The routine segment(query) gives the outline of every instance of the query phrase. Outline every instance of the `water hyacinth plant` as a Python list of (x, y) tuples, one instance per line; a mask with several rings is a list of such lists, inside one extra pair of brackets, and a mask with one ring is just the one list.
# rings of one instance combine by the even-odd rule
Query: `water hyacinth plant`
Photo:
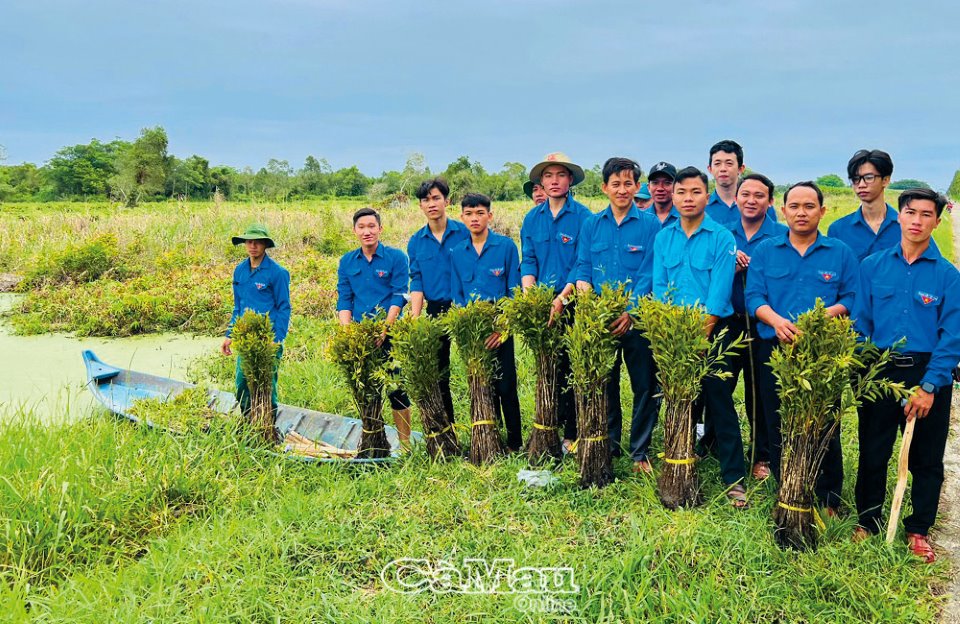
[(493, 382), (497, 374), (497, 362), (494, 351), (486, 348), (485, 342), (496, 329), (497, 317), (497, 308), (495, 303), (488, 301), (474, 301), (464, 306), (454, 306), (444, 316), (442, 322), (456, 344), (466, 370), (471, 406), (471, 435), (470, 462), (478, 466), (491, 461), (505, 453), (497, 423), (498, 408), (493, 386)]
[(328, 348), (331, 359), (338, 367), (350, 390), (362, 423), (362, 430), (356, 457), (363, 459), (383, 458), (390, 455), (390, 447), (385, 430), (383, 414), (385, 389), (388, 377), (388, 364), (389, 358), (385, 349), (377, 344), (386, 327), (384, 319), (381, 315), (338, 327), (332, 336)]
[(561, 387), (567, 381), (559, 378), (557, 364), (558, 352), (562, 347), (564, 327), (557, 319), (548, 326), (552, 304), (555, 297), (554, 289), (548, 285), (537, 284), (524, 291), (520, 288), (515, 289), (513, 298), (504, 299), (501, 304), (502, 318), (511, 334), (519, 335), (533, 354), (536, 362), (537, 379), (535, 401), (535, 415), (527, 447), (528, 457), (533, 465), (561, 458), (561, 448), (558, 430), (558, 406)]
[(269, 315), (260, 314), (248, 309), (235, 323), (232, 332), (232, 348), (236, 351), (240, 366), (246, 379), (250, 395), (250, 410), (249, 417), (252, 428), (268, 442), (273, 443), (277, 438), (274, 425), (275, 419), (272, 402), (273, 382), (277, 372), (278, 360), (277, 355), (279, 346), (274, 340), (274, 334)]
[(702, 380), (709, 375), (722, 378), (729, 377), (729, 373), (722, 370), (722, 362), (732, 351), (743, 346), (742, 336), (728, 343), (724, 350), (724, 329), (711, 340), (705, 335), (707, 317), (702, 306), (678, 306), (647, 296), (639, 301), (638, 327), (649, 342), (657, 368), (657, 379), (662, 391), (664, 408), (663, 429), (665, 464), (658, 476), (658, 494), (664, 506), (671, 509), (696, 506), (703, 501), (696, 464), (694, 428), (692, 417), (692, 405), (700, 394)]
[(460, 449), (453, 427), (447, 420), (439, 383), (443, 371), (439, 368), (439, 353), (444, 330), (439, 321), (426, 315), (416, 317), (406, 316), (396, 321), (390, 329), (392, 344), (392, 354), (398, 369), (402, 385), (420, 410), (428, 453), (432, 459), (443, 459), (459, 455)]
[[(783, 344), (773, 352), (770, 364), (777, 381), (781, 404), (782, 464), (777, 503), (773, 511), (776, 541), (780, 546), (799, 549), (816, 548), (819, 536), (815, 523), (814, 486), (830, 438), (844, 414), (858, 406), (862, 398), (875, 400), (887, 393), (899, 398), (907, 395), (903, 385), (878, 378), (879, 373), (890, 360), (891, 351), (881, 351), (870, 343), (857, 343), (857, 336), (848, 317), (827, 317), (822, 300), (818, 299), (814, 308), (800, 315), (795, 323), (800, 333), (793, 343)], [(844, 392), (849, 384), (851, 391)]]
[(564, 343), (568, 350), (571, 364), (571, 382), (575, 395), (578, 433), (577, 450), (581, 487), (603, 487), (613, 481), (610, 447), (608, 440), (607, 412), (608, 400), (606, 389), (615, 361), (619, 340), (610, 333), (609, 325), (627, 310), (629, 298), (622, 285), (615, 288), (604, 286), (599, 294), (591, 290), (577, 293), (575, 297), (576, 310), (573, 323), (565, 330)]

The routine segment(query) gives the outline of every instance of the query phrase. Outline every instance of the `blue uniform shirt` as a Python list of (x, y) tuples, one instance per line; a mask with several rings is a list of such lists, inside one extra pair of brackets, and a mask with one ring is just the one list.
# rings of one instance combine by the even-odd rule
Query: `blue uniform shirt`
[(291, 311), (289, 290), (290, 278), (288, 271), (266, 255), (256, 269), (251, 270), (249, 258), (243, 261), (235, 268), (232, 285), (234, 305), (226, 336), (230, 338), (235, 321), (248, 309), (260, 314), (269, 314), (276, 342), (283, 342), (288, 332)]
[(513, 240), (505, 236), (489, 231), (487, 240), (478, 256), (470, 238), (451, 249), (451, 290), (454, 304), (463, 305), (474, 299), (495, 300), (511, 295), (512, 288), (520, 285), (519, 252)]
[(860, 292), (857, 298), (856, 326), (860, 333), (871, 338), (880, 348), (890, 348), (899, 340), (905, 338), (907, 343), (897, 349), (903, 353), (932, 353), (921, 383), (929, 382), (940, 389), (951, 383), (951, 372), (960, 360), (960, 272), (931, 246), (912, 264), (906, 264), (900, 244), (867, 257), (862, 263), (860, 269)]
[(736, 264), (736, 244), (731, 232), (705, 214), (702, 222), (689, 238), (683, 230), (679, 220), (661, 230), (654, 242), (653, 295), (662, 301), (670, 299), (677, 305), (691, 305), (698, 303), (704, 306), (708, 314), (720, 317), (730, 316), (733, 312), (731, 301), (732, 287)]
[[(671, 208), (666, 219), (661, 222), (661, 228), (665, 228), (672, 224), (680, 218), (679, 212), (675, 206), (671, 206)], [(642, 211), (647, 212), (659, 220), (655, 207), (652, 203), (651, 205)]]
[[(748, 242), (742, 223), (742, 219), (738, 216), (735, 221), (724, 224), (733, 234), (738, 250), (742, 250), (748, 256), (752, 257), (755, 249), (759, 243), (770, 238), (786, 235), (789, 231), (786, 226), (770, 219), (765, 217), (759, 229)], [(735, 312), (741, 314), (745, 313), (744, 285), (748, 269), (735, 274), (733, 286), (732, 302)]]
[(445, 231), (440, 242), (430, 231), (428, 224), (411, 236), (407, 249), (410, 269), (410, 292), (423, 292), (426, 301), (452, 301), (450, 289), (450, 249), (471, 237), (469, 231), (463, 223), (448, 217)]
[(406, 255), (401, 250), (379, 243), (371, 261), (367, 260), (361, 248), (348, 252), (341, 257), (338, 268), (337, 301), (337, 311), (350, 310), (355, 321), (374, 316), (381, 310), (387, 312), (391, 306), (403, 307), (406, 302), (405, 298), (409, 277), (409, 269)]
[[(777, 314), (791, 320), (814, 307), (817, 298), (821, 299), (826, 307), (843, 304), (849, 313), (853, 314), (859, 280), (857, 259), (853, 251), (842, 241), (819, 234), (816, 240), (802, 257), (789, 241), (789, 235), (768, 239), (757, 246), (751, 259), (745, 292), (746, 309), (753, 317), (760, 306), (769, 305)], [(770, 325), (758, 321), (757, 328), (760, 338), (771, 340), (776, 338), (776, 332)]]
[[(706, 209), (706, 214), (719, 223), (725, 224), (740, 219), (740, 211), (735, 201), (732, 205), (728, 205), (721, 199), (715, 190), (710, 196)], [(776, 223), (777, 220), (776, 209), (771, 205), (766, 212), (766, 216)]]
[(521, 276), (533, 276), (537, 281), (551, 286), (558, 292), (562, 290), (566, 284), (573, 281), (572, 277), (577, 258), (577, 248), (583, 223), (592, 213), (586, 206), (574, 200), (568, 195), (565, 203), (554, 219), (549, 206), (549, 200), (536, 206), (528, 212), (523, 221), (521, 229), (521, 241), (522, 259), (520, 265)]
[(612, 208), (608, 206), (605, 210), (588, 218), (582, 227), (575, 279), (588, 282), (598, 291), (603, 284), (628, 284), (628, 290), (638, 297), (651, 293), (654, 250), (654, 241), (661, 228), (659, 220), (650, 212), (631, 207), (621, 222), (617, 224)]
[(838, 219), (829, 225), (827, 236), (841, 240), (847, 244), (855, 253), (859, 262), (874, 253), (900, 244), (901, 238), (901, 230), (898, 220), (898, 212), (887, 203), (886, 215), (879, 229), (875, 234), (864, 219), (861, 206), (854, 212)]

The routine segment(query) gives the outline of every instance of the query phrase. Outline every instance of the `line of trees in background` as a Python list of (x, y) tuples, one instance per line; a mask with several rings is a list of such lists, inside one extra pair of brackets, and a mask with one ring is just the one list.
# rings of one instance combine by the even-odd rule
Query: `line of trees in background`
[[(168, 153), (168, 136), (163, 127), (145, 128), (133, 142), (117, 139), (107, 143), (94, 139), (89, 143), (61, 148), (46, 164), (0, 165), (0, 201), (35, 201), (108, 199), (131, 206), (143, 201), (177, 198), (210, 199), (216, 192), (226, 199), (254, 199), (276, 201), (313, 197), (366, 197), (375, 203), (402, 202), (412, 195), (417, 182), (432, 174), (421, 154), (410, 155), (401, 171), (383, 171), (379, 177), (368, 177), (355, 166), (334, 170), (325, 159), (308, 156), (300, 169), (296, 169), (286, 160), (271, 159), (258, 171), (211, 164), (207, 158), (196, 155), (181, 159)], [(497, 200), (512, 200), (524, 198), (522, 186), (527, 177), (527, 167), (520, 162), (506, 162), (499, 172), (489, 172), (479, 163), (462, 155), (439, 172), (459, 193), (482, 192)], [(586, 178), (575, 190), (578, 195), (592, 197), (601, 195), (600, 164), (585, 170)], [(835, 173), (819, 177), (816, 182), (825, 187), (845, 187), (845, 181)], [(929, 187), (926, 183), (918, 180), (897, 180), (890, 188)], [(958, 170), (949, 189), (953, 197), (960, 197), (960, 174)], [(0, 146), (0, 164), (5, 159)]]

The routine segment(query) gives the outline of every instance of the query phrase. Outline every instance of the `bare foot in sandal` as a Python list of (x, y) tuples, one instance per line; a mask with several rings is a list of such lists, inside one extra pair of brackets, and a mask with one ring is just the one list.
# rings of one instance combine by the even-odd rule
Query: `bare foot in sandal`
[(734, 484), (726, 493), (726, 495), (730, 501), (732, 506), (737, 509), (746, 509), (749, 505), (746, 494), (746, 489), (740, 484)]

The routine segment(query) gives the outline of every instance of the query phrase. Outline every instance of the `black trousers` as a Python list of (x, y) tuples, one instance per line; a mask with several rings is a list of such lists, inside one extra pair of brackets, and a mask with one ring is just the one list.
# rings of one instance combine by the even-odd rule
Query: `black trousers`
[[(439, 385), (445, 412), (447, 416), (448, 423), (452, 424), (454, 420), (454, 411), (450, 383), (451, 339), (444, 333), (441, 338), (441, 346), (438, 358), (438, 362), (441, 373)], [(446, 313), (451, 307), (451, 301), (427, 301), (425, 311), (427, 315), (435, 317)]]
[(521, 416), (518, 396), (514, 341), (511, 336), (495, 351), (498, 364), (498, 373), (494, 382), (494, 388), (499, 410), (499, 416), (507, 431), (507, 446), (513, 449), (518, 449), (522, 446), (521, 423)]
[[(769, 361), (774, 349), (778, 348), (779, 344), (777, 340), (761, 340), (754, 345), (757, 358), (756, 369), (760, 400), (764, 407), (764, 415), (766, 416), (771, 472), (779, 483), (782, 453), (782, 442), (780, 404), (775, 377), (769, 365)], [(844, 474), (840, 435), (840, 428), (836, 427), (828, 442), (827, 448), (814, 489), (818, 500), (822, 505), (836, 507), (840, 505)]]
[[(722, 478), (725, 484), (730, 485), (740, 482), (745, 478), (745, 470), (743, 446), (738, 416), (733, 399), (734, 386), (725, 380), (712, 376), (703, 378), (700, 399), (709, 418), (714, 439), (714, 451), (721, 465)], [(724, 348), (735, 339), (737, 334), (728, 333), (723, 338)], [(723, 365), (723, 370), (730, 371), (732, 364), (728, 359)]]
[[(767, 429), (767, 420), (754, 373), (759, 367), (757, 360), (756, 347), (759, 337), (756, 328), (757, 320), (751, 317), (748, 330), (746, 316), (737, 314), (720, 320), (715, 331), (727, 328), (727, 334), (731, 340), (742, 334), (751, 338), (752, 342), (733, 354), (727, 361), (727, 369), (732, 375), (727, 381), (730, 386), (731, 395), (735, 391), (739, 376), (742, 372), (744, 382), (745, 414), (750, 430), (750, 448), (747, 458), (754, 463), (770, 461), (769, 444)], [(710, 411), (706, 410), (704, 418), (705, 426), (701, 445), (702, 449), (714, 449), (715, 437)]]
[[(898, 401), (887, 396), (875, 402), (864, 402), (859, 411), (859, 435), (860, 453), (855, 494), (860, 526), (874, 533), (884, 530), (883, 506), (885, 501), (888, 467), (898, 430), (902, 431), (905, 425), (904, 409)], [(948, 433), (953, 384), (949, 384), (936, 393), (931, 410), (926, 417), (917, 420), (909, 453), (908, 465), (912, 478), (911, 497), (913, 511), (903, 521), (906, 532), (926, 535), (936, 518), (941, 490), (944, 479), (944, 454)], [(891, 367), (884, 372), (884, 376), (893, 381), (901, 381), (908, 388), (918, 386), (925, 372), (927, 356), (922, 363), (903, 368)]]
[[(410, 408), (411, 402), (403, 387), (399, 387), (388, 393), (388, 398), (392, 410), (401, 411)], [(388, 335), (383, 344), (383, 348), (388, 355), (392, 346)]]
[[(569, 382), (571, 371), (571, 366), (568, 352), (565, 346), (561, 346), (558, 353), (557, 362), (558, 379), (560, 386), (560, 394), (558, 400), (558, 418), (557, 423), (560, 428), (564, 439), (577, 440), (577, 430), (575, 398), (572, 386)], [(570, 303), (565, 311), (561, 322), (567, 325), (572, 324), (575, 312), (575, 303)]]
[(652, 432), (657, 420), (658, 403), (653, 398), (657, 388), (656, 369), (649, 343), (637, 329), (630, 329), (621, 338), (613, 370), (607, 386), (608, 408), (607, 418), (611, 451), (615, 456), (621, 455), (622, 417), (620, 385), (621, 360), (625, 364), (630, 380), (633, 397), (633, 405), (630, 431), (629, 452), (634, 461), (647, 460)]

